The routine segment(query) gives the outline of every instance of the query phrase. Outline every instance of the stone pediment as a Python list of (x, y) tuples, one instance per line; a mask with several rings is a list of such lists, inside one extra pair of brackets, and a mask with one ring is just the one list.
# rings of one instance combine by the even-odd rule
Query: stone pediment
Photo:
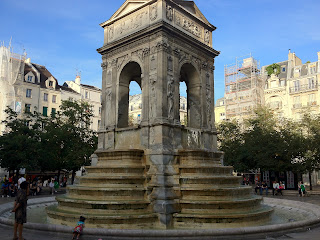
[(126, 0), (123, 4), (112, 16), (109, 20), (110, 21), (114, 20), (115, 19), (119, 18), (127, 14), (128, 13), (137, 9), (150, 1), (151, 0)]
[(172, 1), (181, 6), (181, 7), (189, 12), (196, 17), (200, 19), (204, 22), (209, 25), (211, 25), (207, 19), (204, 16), (197, 6), (194, 2), (194, 1), (176, 0), (172, 0)]

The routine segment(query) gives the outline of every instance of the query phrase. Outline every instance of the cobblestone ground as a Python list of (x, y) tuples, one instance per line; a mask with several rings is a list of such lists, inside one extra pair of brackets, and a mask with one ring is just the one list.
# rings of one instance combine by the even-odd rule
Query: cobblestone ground
[[(234, 239), (255, 239), (260, 240), (264, 239), (273, 240), (284, 240), (297, 239), (302, 240), (306, 239), (311, 240), (320, 240), (320, 226), (315, 227), (315, 228), (308, 230), (303, 229), (301, 232), (291, 233), (276, 237), (269, 237), (272, 233), (261, 236), (256, 238), (248, 236), (244, 236), (240, 238), (231, 238)], [(72, 240), (72, 234), (59, 233), (51, 232), (47, 232), (32, 230), (25, 229), (23, 234), (25, 239), (30, 240)], [(306, 197), (300, 197), (294, 192), (284, 196), (270, 196), (268, 197), (299, 201), (313, 204), (320, 205), (320, 190), (318, 195), (313, 195)], [(13, 227), (0, 224), (0, 240), (12, 240), (13, 236)], [(88, 236), (85, 235), (80, 238), (82, 240), (96, 240), (100, 239), (105, 240), (110, 240), (114, 239), (121, 240), (128, 240), (126, 239), (135, 240), (132, 238), (116, 238), (110, 237)], [(10, 202), (14, 200), (13, 198), (0, 198), (0, 204)], [(220, 238), (201, 238), (201, 240), (208, 239), (222, 239)], [(49, 195), (43, 195), (38, 197), (44, 197)], [(183, 238), (179, 238), (179, 240), (183, 240)], [(312, 211), (312, 209), (309, 210)]]

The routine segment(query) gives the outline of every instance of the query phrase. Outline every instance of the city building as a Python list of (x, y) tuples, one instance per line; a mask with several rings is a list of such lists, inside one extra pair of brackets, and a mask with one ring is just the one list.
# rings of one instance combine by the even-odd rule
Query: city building
[[(217, 100), (215, 108), (215, 122), (218, 123), (223, 120), (230, 120), (235, 119), (240, 120), (244, 119), (250, 115), (254, 107), (260, 104), (268, 107), (273, 110), (274, 114), (279, 117), (287, 118), (297, 120), (301, 119), (303, 112), (307, 111), (316, 114), (320, 114), (320, 93), (318, 85), (320, 78), (320, 52), (317, 53), (317, 61), (302, 63), (301, 59), (293, 52), (289, 49), (288, 59), (284, 61), (271, 64), (271, 65), (262, 66), (260, 73), (259, 62), (251, 57), (237, 59), (235, 64), (225, 66), (225, 102), (222, 98)], [(294, 181), (295, 175), (291, 172), (286, 172), (282, 177), (289, 188), (295, 188)], [(275, 177), (274, 173), (267, 171), (262, 174), (264, 181), (268, 182)], [(312, 175), (312, 182), (316, 184), (320, 184), (320, 171), (315, 171)], [(308, 176), (304, 174), (303, 179), (307, 184), (309, 181)]]
[(318, 52), (318, 61), (314, 62), (308, 62), (303, 65), (301, 59), (296, 56), (293, 52), (289, 51), (288, 60), (273, 64), (274, 72), (269, 76), (266, 70), (267, 66), (262, 66), (263, 79), (265, 83), (264, 96), (266, 105), (272, 109), (273, 109), (275, 114), (281, 117), (289, 118), (297, 120), (301, 119), (301, 113), (307, 109), (310, 112), (316, 114), (320, 113), (319, 105), (320, 93), (318, 86), (318, 82), (320, 78), (320, 52)]
[(80, 75), (77, 75), (74, 81), (66, 81), (63, 85), (63, 86), (71, 89), (80, 94), (80, 99), (89, 103), (93, 108), (93, 113), (94, 115), (92, 119), (91, 129), (95, 131), (98, 131), (101, 121), (101, 104), (102, 100), (101, 89), (94, 86), (89, 85), (81, 84), (81, 79)]

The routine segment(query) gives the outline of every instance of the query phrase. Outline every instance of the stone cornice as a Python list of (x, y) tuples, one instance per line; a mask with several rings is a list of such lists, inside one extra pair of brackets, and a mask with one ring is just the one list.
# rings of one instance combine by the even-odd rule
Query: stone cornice
[[(189, 35), (171, 25), (166, 22), (162, 21), (163, 22), (158, 22), (144, 29), (122, 39), (103, 46), (96, 51), (103, 55), (107, 52), (111, 52), (116, 49), (123, 46), (125, 44), (136, 44), (134, 43), (143, 39), (147, 39), (144, 41), (145, 43), (149, 42), (149, 37), (159, 32), (164, 32), (168, 34), (172, 37), (179, 37), (186, 42), (190, 42), (190, 44), (199, 48), (199, 50), (204, 51), (213, 57), (219, 56), (220, 52), (195, 39), (190, 37)], [(138, 46), (139, 45), (144, 43), (139, 42)]]

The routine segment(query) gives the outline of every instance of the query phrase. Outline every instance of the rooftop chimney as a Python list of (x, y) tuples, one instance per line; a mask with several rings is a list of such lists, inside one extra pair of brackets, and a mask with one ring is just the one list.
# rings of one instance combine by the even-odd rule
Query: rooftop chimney
[(75, 81), (76, 84), (79, 85), (80, 85), (81, 79), (82, 78), (78, 75), (77, 74)]

